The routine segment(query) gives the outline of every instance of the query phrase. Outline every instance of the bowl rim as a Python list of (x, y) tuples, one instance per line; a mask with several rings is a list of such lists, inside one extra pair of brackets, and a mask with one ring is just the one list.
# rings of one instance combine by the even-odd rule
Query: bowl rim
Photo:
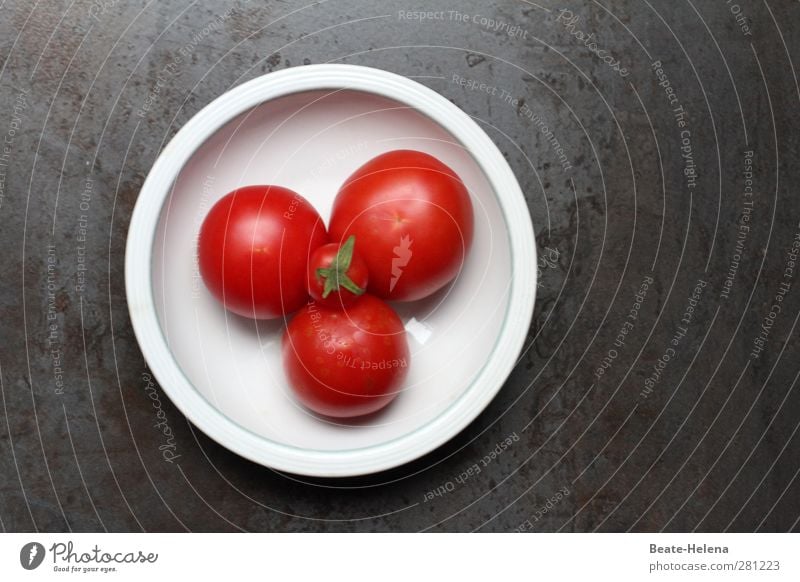
[[(291, 68), (263, 75), (225, 92), (194, 115), (176, 134), (159, 155), (143, 183), (133, 211), (126, 244), (125, 282), (129, 313), (136, 338), (154, 377), (175, 406), (197, 427), (222, 446), (250, 460), (273, 469), (306, 476), (341, 477), (369, 474), (397, 467), (429, 453), (455, 436), (479, 415), (499, 391), (513, 369), (527, 335), (535, 303), (537, 252), (531, 218), (520, 185), (497, 146), (469, 115), (434, 90), (406, 77), (376, 68), (345, 64), (318, 64)], [(153, 248), (162, 209), (181, 171), (192, 156), (217, 131), (240, 114), (267, 101), (297, 93), (319, 90), (350, 90), (366, 92), (408, 105), (440, 126), (465, 148), (483, 172), (503, 212), (511, 253), (511, 275), (506, 312), (499, 336), (483, 367), (457, 399), (434, 419), (406, 434), (376, 445), (338, 451), (306, 449), (280, 443), (246, 429), (214, 407), (192, 384), (172, 354), (158, 319), (153, 287)]]

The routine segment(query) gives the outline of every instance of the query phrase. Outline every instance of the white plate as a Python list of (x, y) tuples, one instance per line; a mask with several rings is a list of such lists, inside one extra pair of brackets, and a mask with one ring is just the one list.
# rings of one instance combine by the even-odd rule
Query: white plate
[[(303, 475), (344, 476), (370, 473), (398, 466), (433, 450), (459, 432), (483, 410), (509, 375), (529, 329), (536, 285), (536, 253), (530, 217), (519, 184), (497, 148), (472, 119), (437, 93), (409, 79), (377, 69), (347, 65), (312, 65), (271, 73), (233, 89), (211, 103), (182, 128), (158, 158), (142, 188), (132, 217), (126, 253), (126, 286), (132, 322), (143, 353), (164, 391), (194, 424), (225, 447), (262, 465)], [(427, 151), (455, 170), (470, 191), (475, 212), (475, 234), (472, 248), (459, 278), (445, 290), (422, 302), (395, 305), (408, 328), (412, 357), (405, 389), (385, 411), (352, 423), (334, 422), (312, 415), (294, 400), (280, 365), (280, 338), (284, 321), (255, 322), (230, 314), (206, 291), (197, 270), (196, 241), (201, 222), (211, 205), (233, 188), (253, 184), (277, 184), (299, 192), (313, 204), (327, 222), (335, 193), (345, 178), (366, 161), (383, 152), (401, 148)]]

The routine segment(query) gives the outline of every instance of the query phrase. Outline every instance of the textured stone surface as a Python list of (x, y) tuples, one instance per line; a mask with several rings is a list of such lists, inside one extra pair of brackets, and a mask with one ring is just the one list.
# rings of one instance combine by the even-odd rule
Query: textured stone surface
[[(5, 148), (0, 204), (0, 365), (3, 415), (0, 419), (0, 526), (7, 531), (178, 530), (322, 531), (451, 530), (460, 531), (797, 530), (800, 516), (798, 346), (800, 279), (784, 279), (788, 250), (800, 227), (800, 204), (796, 195), (800, 90), (790, 62), (800, 63), (799, 6), (787, 0), (740, 4), (751, 32), (743, 31), (726, 3), (571, 2), (403, 2), (338, 0), (306, 5), (286, 2), (79, 2), (5, 2), (0, 9), (0, 128)], [(273, 70), (326, 61), (370, 65), (417, 78), (477, 118), (507, 158), (523, 186), (544, 257), (530, 344), (499, 396), (472, 425), (438, 452), (389, 473), (339, 482), (282, 475), (239, 458), (202, 435), (158, 391), (181, 456), (173, 465), (162, 460), (143, 359), (131, 329), (124, 293), (123, 264), (127, 227), (142, 181), (166, 140), (199, 109), (232, 86)], [(700, 278), (707, 283), (691, 322), (650, 394), (642, 395), (645, 384), (671, 345), (693, 289)], [(783, 280), (790, 283), (761, 354), (750, 354)], [(464, 484), (455, 479), (514, 432), (520, 439)], [(653, 277), (635, 323), (621, 346), (614, 343), (645, 277)], [(652, 64), (658, 60), (688, 117), (680, 128)], [(180, 56), (147, 114), (136, 115), (161, 73)], [(681, 129), (688, 131), (697, 185), (688, 187)], [(85, 227), (85, 287), (78, 291), (78, 235)], [(743, 196), (746, 151), (752, 149), (753, 196)], [(453, 74), (498, 88), (490, 94), (453, 83)], [(551, 129), (571, 167), (565, 170), (541, 124)], [(427, 21), (412, 20), (400, 11), (444, 11)], [(741, 254), (728, 298), (723, 293), (729, 267)], [(425, 502), (425, 494), (441, 486), (453, 491)], [(63, 395), (54, 374), (54, 348), (63, 379)], [(626, 77), (600, 59), (619, 59)], [(613, 360), (599, 380), (594, 374), (605, 358)], [(750, 225), (739, 252), (740, 223)]]

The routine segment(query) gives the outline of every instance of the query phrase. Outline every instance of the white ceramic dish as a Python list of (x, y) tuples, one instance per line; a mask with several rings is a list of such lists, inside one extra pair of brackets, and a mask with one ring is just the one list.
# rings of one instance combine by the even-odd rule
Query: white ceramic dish
[[(143, 353), (164, 391), (190, 420), (213, 439), (242, 456), (275, 469), (311, 476), (350, 476), (386, 470), (424, 455), (457, 434), (485, 408), (507, 378), (523, 345), (532, 314), (536, 284), (536, 253), (530, 217), (517, 180), (495, 145), (470, 117), (437, 93), (409, 79), (377, 69), (346, 65), (312, 65), (271, 73), (230, 90), (203, 109), (182, 128), (157, 159), (140, 192), (130, 226), (126, 257), (126, 288), (132, 322)], [(395, 305), (410, 331), (411, 365), (404, 392), (384, 411), (353, 423), (334, 423), (311, 415), (293, 399), (280, 364), (279, 350), (283, 321), (255, 322), (227, 313), (206, 290), (198, 274), (195, 251), (197, 234), (208, 207), (229, 191), (242, 185), (272, 183), (290, 188), (307, 197), (327, 221), (335, 193), (345, 178), (363, 163), (382, 152), (401, 148), (418, 149), (436, 156), (458, 173), (471, 193), (475, 212), (474, 244), (459, 278), (448, 288), (421, 303)]]

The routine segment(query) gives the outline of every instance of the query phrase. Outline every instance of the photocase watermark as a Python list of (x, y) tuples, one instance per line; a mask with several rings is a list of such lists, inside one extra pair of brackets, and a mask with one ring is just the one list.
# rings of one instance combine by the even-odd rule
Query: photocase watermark
[(90, 17), (99, 22), (101, 17), (109, 12), (120, 3), (120, 0), (93, 0), (89, 7), (88, 12)]
[(738, 272), (741, 260), (750, 231), (750, 225), (754, 206), (753, 175), (752, 167), (754, 154), (753, 150), (746, 150), (744, 154), (744, 187), (742, 195), (741, 211), (736, 226), (736, 242), (729, 266), (724, 278), (719, 298), (728, 299)]
[(283, 217), (288, 220), (293, 220), (296, 213), (298, 209), (305, 201), (299, 194), (295, 193), (290, 200), (287, 210), (283, 213)]
[(439, 10), (435, 11), (415, 10), (398, 10), (398, 20), (418, 22), (433, 21), (444, 21), (476, 25), (494, 33), (501, 32), (511, 38), (516, 38), (524, 40), (528, 38), (528, 31), (517, 25), (504, 20), (495, 19), (478, 13), (472, 14), (461, 12), (457, 10)]
[(475, 14), (471, 15), (457, 11), (448, 11), (452, 21), (459, 21), (464, 23), (469, 22), (492, 32), (501, 32), (511, 38), (518, 38), (524, 40), (528, 38), (528, 31), (523, 29), (518, 25), (512, 24), (506, 21), (495, 19), (479, 14)]
[(689, 328), (695, 317), (696, 311), (708, 282), (699, 278), (688, 299), (682, 316), (667, 347), (654, 365), (651, 374), (645, 379), (643, 387), (640, 393), (640, 398), (647, 399), (653, 393), (655, 388), (663, 377), (665, 370), (676, 357), (683, 340), (687, 335)]
[(391, 359), (369, 360), (358, 357), (354, 357), (345, 352), (338, 351), (336, 341), (336, 337), (332, 335), (326, 330), (321, 322), (322, 318), (322, 313), (316, 302), (311, 298), (307, 304), (307, 308), (312, 327), (318, 338), (325, 353), (331, 356), (335, 354), (340, 366), (363, 370), (385, 370), (408, 367), (407, 358)]
[(528, 104), (517, 98), (507, 91), (503, 91), (499, 97), (509, 105), (517, 109), (519, 115), (529, 120), (540, 132), (550, 146), (557, 157), (564, 173), (572, 170), (573, 166), (568, 158), (564, 147), (560, 142), (550, 127), (542, 117), (531, 109)]
[(181, 75), (181, 67), (186, 63), (202, 41), (214, 32), (220, 29), (224, 24), (235, 12), (235, 7), (229, 7), (226, 11), (218, 15), (212, 20), (193, 34), (191, 38), (174, 53), (172, 59), (156, 73), (155, 82), (136, 111), (136, 115), (141, 118), (145, 118), (159, 100), (162, 91), (171, 80)]
[(76, 238), (76, 279), (75, 290), (78, 295), (83, 295), (85, 290), (87, 265), (86, 262), (86, 246), (88, 226), (88, 211), (89, 213), (94, 187), (94, 182), (91, 177), (87, 177), (84, 183), (84, 187), (80, 195), (79, 204), (79, 208), (81, 212), (78, 219)]
[(739, 26), (741, 33), (745, 36), (752, 36), (752, 32), (749, 19), (745, 15), (742, 10), (740, 5), (733, 0), (724, 0), (724, 1), (730, 12), (734, 16), (736, 24)]
[(391, 267), (390, 292), (394, 289), (396, 285), (403, 273), (403, 269), (408, 265), (413, 255), (412, 248), (413, 240), (407, 234), (400, 238), (399, 244), (393, 248), (393, 255)]
[(466, 89), (483, 93), (496, 97), (516, 110), (518, 115), (530, 121), (542, 135), (557, 157), (563, 172), (567, 172), (573, 168), (564, 147), (555, 135), (550, 126), (540, 115), (532, 110), (524, 100), (516, 97), (508, 90), (503, 88), (453, 73), (451, 77), (451, 82)]
[(451, 11), (432, 11), (410, 10), (400, 10), (398, 13), (398, 19), (403, 20), (417, 21), (421, 22), (427, 20), (446, 20), (446, 14)]
[(162, 90), (171, 78), (179, 75), (179, 66), (182, 61), (182, 57), (175, 57), (172, 61), (166, 64), (156, 75), (155, 83), (146, 96), (142, 104), (136, 112), (136, 115), (141, 118), (146, 117), (147, 113), (152, 109), (159, 99)]
[(322, 173), (331, 169), (339, 165), (343, 162), (355, 155), (365, 151), (371, 142), (363, 139), (338, 150), (324, 157), (322, 162), (313, 168), (309, 173), (310, 177), (314, 179), (319, 178)]
[(451, 82), (472, 91), (480, 92), (492, 96), (497, 96), (501, 91), (497, 86), (493, 85), (473, 79), (467, 78), (454, 73), (451, 78)]
[(19, 90), (15, 98), (9, 123), (0, 148), (0, 207), (1, 209), (6, 195), (6, 185), (7, 177), (6, 170), (11, 162), (11, 154), (16, 136), (21, 127), (23, 119), (23, 114), (28, 107), (28, 90)]
[(687, 189), (694, 189), (697, 184), (697, 171), (694, 159), (691, 139), (692, 135), (688, 125), (688, 111), (684, 109), (660, 60), (651, 63), (651, 68), (664, 92), (666, 98), (672, 110), (673, 119), (679, 131), (681, 157), (684, 165), (683, 172), (686, 182)]
[(193, 225), (195, 234), (192, 261), (192, 283), (191, 296), (193, 300), (199, 299), (201, 294), (202, 279), (200, 274), (198, 248), (201, 226), (209, 210), (210, 206), (209, 202), (212, 194), (215, 178), (213, 175), (207, 175), (203, 182), (197, 208), (193, 218)]
[(557, 492), (547, 499), (545, 503), (537, 508), (531, 518), (524, 521), (513, 531), (516, 533), (520, 533), (530, 531), (534, 528), (534, 524), (539, 521), (557, 506), (562, 500), (570, 495), (570, 489), (566, 486), (562, 486)]
[[(307, 174), (309, 178), (316, 180), (320, 179), (323, 173), (335, 167), (340, 166), (343, 162), (367, 149), (371, 142), (363, 139), (344, 147), (340, 148), (326, 155), (321, 162), (309, 170)], [(298, 208), (305, 199), (301, 196), (295, 195), (283, 216), (288, 220), (292, 220)]]
[(406, 358), (394, 359), (370, 360), (365, 360), (359, 357), (353, 357), (339, 352), (336, 359), (340, 361), (342, 366), (362, 370), (383, 370), (399, 368), (406, 368), (408, 365)]
[(331, 355), (335, 354), (337, 349), (335, 341), (335, 337), (328, 333), (324, 328), (321, 322), (322, 314), (316, 303), (313, 299), (310, 299), (307, 305), (310, 319), (312, 323), (312, 327), (322, 345), (323, 348), (326, 354)]
[[(683, 129), (680, 133), (681, 145), (680, 150), (684, 165), (683, 173), (685, 177), (686, 185), (687, 189), (694, 189), (697, 184), (697, 179), (698, 175), (693, 155), (693, 150), (691, 138), (691, 131), (688, 129)], [(686, 118), (686, 112), (681, 109), (680, 111), (674, 111), (674, 115), (680, 126)]]
[(96, 544), (91, 548), (85, 551), (77, 550), (72, 541), (65, 542), (59, 542), (52, 544), (48, 551), (52, 559), (52, 571), (60, 573), (82, 574), (93, 573), (114, 573), (119, 571), (121, 566), (144, 565), (156, 563), (160, 554), (153, 552), (145, 552), (141, 550), (131, 551), (106, 551)]
[(783, 309), (783, 301), (791, 288), (800, 255), (800, 224), (798, 224), (792, 240), (785, 250), (786, 256), (784, 267), (777, 291), (773, 297), (769, 311), (763, 319), (759, 330), (752, 342), (753, 346), (749, 356), (751, 360), (755, 360), (760, 356), (767, 344), (773, 327)]
[(53, 543), (47, 551), (42, 544), (37, 542), (28, 542), (21, 548), (19, 556), (21, 568), (29, 571), (34, 570), (43, 564), (49, 553), (53, 572), (77, 574), (100, 573), (104, 574), (118, 572), (124, 566), (153, 564), (158, 560), (159, 554), (154, 552), (134, 551), (107, 551), (96, 545), (85, 551), (76, 549), (72, 541)]
[(65, 386), (63, 364), (63, 354), (60, 336), (60, 330), (58, 322), (58, 301), (56, 293), (58, 289), (57, 284), (57, 258), (55, 245), (51, 243), (47, 247), (46, 260), (46, 280), (45, 284), (46, 304), (46, 344), (49, 354), (54, 385), (54, 394), (63, 395)]
[(164, 461), (173, 464), (175, 460), (181, 456), (177, 451), (176, 440), (172, 429), (168, 422), (167, 416), (163, 408), (159, 393), (151, 375), (147, 372), (143, 372), (141, 378), (144, 383), (144, 391), (150, 399), (153, 407), (156, 411), (156, 422), (153, 426), (163, 437), (163, 441), (159, 448)]
[(512, 445), (520, 440), (517, 433), (513, 432), (503, 440), (498, 442), (492, 450), (480, 459), (480, 463), (483, 468), (487, 467), (490, 463), (494, 461)]
[(503, 440), (499, 441), (491, 451), (485, 455), (477, 462), (465, 469), (456, 477), (443, 483), (434, 489), (427, 491), (423, 497), (423, 502), (427, 502), (432, 500), (436, 497), (441, 497), (455, 490), (458, 485), (462, 485), (467, 481), (478, 474), (507, 450), (515, 443), (519, 441), (519, 436), (515, 431)]
[(40, 566), (44, 559), (46, 554), (44, 546), (37, 542), (30, 542), (25, 544), (20, 551), (20, 565), (26, 570), (33, 570)]
[(610, 369), (626, 344), (628, 334), (633, 330), (638, 319), (639, 313), (648, 293), (649, 288), (654, 282), (652, 275), (646, 275), (641, 282), (634, 296), (634, 298), (625, 320), (619, 329), (613, 343), (613, 347), (608, 350), (600, 365), (595, 369), (594, 373), (595, 379), (599, 381)]
[(463, 471), (453, 480), (449, 480), (444, 483), (435, 489), (429, 491), (424, 494), (423, 502), (427, 502), (432, 500), (436, 497), (440, 497), (455, 490), (458, 484), (462, 484), (472, 477), (480, 473), (481, 469), (477, 463), (475, 463)]
[(559, 264), (560, 253), (557, 248), (552, 248), (548, 246), (544, 248), (543, 252), (539, 256), (537, 266), (537, 288), (541, 288), (543, 286), (542, 275), (545, 269), (557, 268)]
[(620, 60), (611, 53), (611, 51), (600, 47), (594, 32), (588, 34), (577, 27), (581, 17), (574, 14), (571, 10), (565, 9), (561, 9), (556, 18), (556, 22), (562, 25), (569, 33), (572, 36), (583, 44), (591, 52), (607, 65), (621, 77), (627, 77), (629, 72), (626, 68), (622, 66)]

